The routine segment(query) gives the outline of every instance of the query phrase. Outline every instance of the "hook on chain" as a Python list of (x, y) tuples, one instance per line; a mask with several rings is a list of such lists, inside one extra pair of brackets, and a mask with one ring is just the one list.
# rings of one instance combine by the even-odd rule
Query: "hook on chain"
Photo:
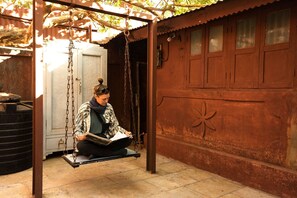
[(131, 32), (127, 29), (126, 28), (123, 32), (126, 37), (129, 37), (130, 33)]

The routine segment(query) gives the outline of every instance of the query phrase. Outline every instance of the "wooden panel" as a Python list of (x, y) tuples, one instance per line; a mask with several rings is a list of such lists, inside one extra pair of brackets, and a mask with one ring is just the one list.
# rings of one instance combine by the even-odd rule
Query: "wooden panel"
[(227, 52), (227, 27), (228, 21), (222, 19), (222, 20), (215, 21), (209, 24), (206, 29), (206, 38), (205, 61), (205, 87), (210, 88), (221, 88), (226, 87), (226, 70), (227, 60), (226, 56)]
[(258, 16), (259, 14), (258, 10), (253, 10), (248, 12), (242, 13), (230, 19), (230, 23), (232, 31), (228, 34), (228, 51), (228, 61), (230, 61), (230, 81), (229, 86), (232, 88), (258, 88), (259, 68), (259, 46), (260, 48), (259, 39), (260, 34), (259, 23), (260, 21)]
[(207, 59), (206, 72), (206, 87), (212, 87), (216, 88), (221, 87), (225, 87), (225, 67), (223, 57), (219, 57), (210, 57)]
[[(216, 99), (205, 92), (195, 95), (189, 95), (185, 93), (179, 95), (184, 97), (177, 97), (176, 91), (171, 93), (167, 96), (163, 95), (162, 103), (158, 107), (157, 134), (172, 139), (217, 150), (247, 158), (259, 160), (278, 165), (284, 164), (286, 156), (286, 142), (282, 142), (286, 139), (286, 127), (281, 124), (287, 120), (286, 106), (282, 104), (274, 104), (267, 100), (263, 101), (259, 98), (250, 97), (256, 93), (241, 93), (242, 98), (252, 98), (244, 102), (240, 99), (232, 98), (233, 100), (226, 100), (224, 94), (219, 93)], [(181, 109), (187, 107), (190, 111), (182, 111), (177, 109), (177, 105)], [(278, 101), (282, 100), (282, 96), (273, 96)], [(177, 115), (171, 112), (179, 112)], [(203, 98), (197, 96), (203, 96)]]
[(191, 87), (202, 88), (204, 87), (205, 63), (204, 52), (205, 54), (205, 26), (199, 26), (199, 28), (193, 28), (189, 29), (186, 33), (186, 35), (188, 39), (184, 39), (188, 42), (183, 43), (186, 47), (185, 55), (187, 75), (187, 87)]
[[(278, 111), (274, 111), (274, 107), (267, 101), (255, 101), (257, 102), (249, 101), (245, 102), (237, 101), (227, 101), (222, 104), (223, 111), (219, 113), (222, 121), (220, 126), (217, 126), (217, 130), (221, 131), (219, 139), (223, 139), (226, 143), (228, 141), (228, 145), (223, 146), (232, 153), (236, 153), (247, 157), (265, 161), (270, 163), (279, 165), (284, 163), (285, 159), (286, 147), (281, 141), (285, 139), (286, 129), (281, 126), (282, 120), (274, 115), (283, 116)], [(278, 108), (285, 110), (281, 104)]]
[(268, 51), (264, 52), (263, 62), (262, 75), (260, 78), (261, 82), (261, 87), (274, 88), (284, 88), (288, 87), (288, 88), (293, 86), (293, 67), (290, 63), (289, 58), (289, 53), (290, 51), (286, 49), (282, 50), (280, 50)]
[[(268, 7), (267, 9), (263, 9), (262, 13), (261, 28), (262, 33), (261, 38), (262, 41), (260, 51), (260, 61), (259, 84), (260, 88), (293, 88), (294, 68), (296, 59), (294, 60), (295, 52), (294, 54), (294, 50), (296, 43), (294, 47), (294, 41), (296, 38), (296, 13), (293, 11), (296, 10), (296, 2), (290, 1), (274, 7)], [(280, 22), (276, 20), (270, 24), (270, 25), (274, 25), (274, 32), (278, 33), (280, 29), (283, 29), (289, 33), (288, 43), (286, 38), (283, 43), (278, 42), (266, 43), (267, 39), (266, 37), (270, 35), (266, 28), (269, 24), (267, 24), (268, 17), (272, 14), (288, 8), (290, 8), (290, 24), (287, 30), (288, 26), (284, 25), (285, 22)], [(281, 30), (280, 35), (284, 36)]]
[(201, 59), (192, 59), (191, 61), (190, 59), (189, 70), (189, 86), (192, 87), (192, 86), (197, 87), (203, 87), (203, 83), (204, 65)]
[(239, 54), (235, 55), (235, 59), (233, 67), (231, 73), (231, 82), (230, 86), (232, 87), (241, 88), (251, 88), (255, 87), (257, 83), (258, 67), (258, 59), (256, 55), (254, 54), (248, 53), (244, 53), (246, 54)]

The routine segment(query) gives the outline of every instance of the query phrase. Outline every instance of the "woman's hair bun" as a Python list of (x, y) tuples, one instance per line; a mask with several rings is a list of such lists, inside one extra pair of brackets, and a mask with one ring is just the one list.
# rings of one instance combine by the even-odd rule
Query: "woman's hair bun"
[(98, 78), (98, 81), (101, 86), (103, 83), (103, 79), (102, 78)]

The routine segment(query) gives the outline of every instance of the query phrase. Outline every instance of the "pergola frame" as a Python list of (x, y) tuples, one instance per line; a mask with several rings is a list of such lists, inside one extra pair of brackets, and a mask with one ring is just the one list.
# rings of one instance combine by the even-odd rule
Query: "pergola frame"
[[(74, 3), (70, 0), (48, 0), (44, 0), (44, 1), (58, 4), (66, 6), (73, 8), (79, 8), (84, 10), (96, 12), (100, 13), (105, 14), (126, 18), (132, 19), (145, 22), (150, 22), (154, 20), (154, 19), (151, 15), (134, 11), (130, 11), (128, 15), (128, 13), (112, 12), (105, 10), (97, 8), (91, 7), (86, 6), (81, 3)], [(72, 0), (74, 1), (76, 0)]]
[[(42, 197), (43, 182), (42, 177), (43, 179), (43, 84), (44, 76), (42, 55), (43, 45), (43, 0), (33, 0), (33, 45), (32, 74), (33, 102), (33, 164), (32, 187), (32, 193), (33, 197), (40, 198)], [(148, 26), (147, 49), (148, 53), (147, 64), (147, 121), (148, 139), (147, 146), (147, 159), (146, 170), (152, 173), (156, 173), (156, 61), (157, 39), (157, 19), (141, 13), (129, 15), (127, 14), (113, 12), (109, 12), (99, 9), (88, 7), (78, 3), (72, 3), (76, 0), (67, 0), (63, 1), (55, 0), (44, 0), (44, 1), (66, 5), (73, 8), (78, 8), (126, 18), (147, 22)], [(142, 17), (135, 16), (137, 15), (142, 16)]]

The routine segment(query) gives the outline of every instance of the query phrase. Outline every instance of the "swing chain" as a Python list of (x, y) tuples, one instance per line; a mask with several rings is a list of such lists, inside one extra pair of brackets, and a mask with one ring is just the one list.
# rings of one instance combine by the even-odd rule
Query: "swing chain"
[[(67, 97), (66, 106), (66, 110), (65, 127), (65, 148), (64, 152), (66, 153), (67, 151), (68, 133), (69, 114), (70, 94), (70, 90), (71, 88), (72, 100), (73, 98), (73, 51), (72, 53), (73, 46), (73, 42), (70, 38), (69, 40), (69, 47), (68, 52), (69, 50), (68, 62), (67, 73), (68, 71), (67, 80), (67, 91), (66, 95)], [(73, 117), (73, 112), (74, 110), (72, 106), (72, 108), (72, 115)], [(73, 103), (72, 104), (73, 106)]]
[[(130, 92), (130, 107), (132, 115), (132, 131), (131, 129), (134, 139), (134, 150), (137, 151), (138, 151), (138, 149), (139, 143), (135, 137), (136, 126), (135, 125), (135, 120), (134, 101), (133, 103), (134, 98), (132, 86), (132, 80), (131, 67), (129, 49), (129, 37), (130, 33), (129, 28), (129, 18), (127, 17), (125, 20), (126, 28), (123, 32), (125, 37), (125, 51), (124, 55), (125, 57), (124, 76), (124, 113), (126, 116), (126, 110), (125, 105), (126, 107), (127, 89), (127, 74), (128, 76)], [(128, 14), (129, 16), (130, 11), (129, 7), (128, 10)]]
[[(128, 18), (126, 18), (125, 21), (126, 28), (123, 32), (123, 33), (125, 37), (125, 43), (124, 56), (125, 60), (124, 69), (124, 101), (123, 99), (124, 107), (124, 114), (126, 117), (127, 109), (126, 111), (127, 104), (127, 100), (126, 102), (127, 96), (127, 82), (128, 68), (128, 64), (129, 58), (127, 54), (127, 52), (129, 49), (128, 43), (129, 29)], [(130, 11), (128, 7), (128, 15)]]
[[(135, 137), (136, 126), (135, 125), (135, 115), (133, 99), (134, 100), (132, 81), (131, 67), (129, 49), (129, 41), (128, 37), (129, 35), (129, 31), (125, 31), (127, 32), (124, 32), (126, 44), (125, 42), (125, 63), (124, 86), (124, 92), (125, 90), (124, 98), (126, 98), (126, 84), (127, 84), (125, 79), (127, 78), (127, 73), (128, 75), (129, 84), (130, 92), (130, 102), (132, 118), (132, 125), (133, 137)], [(138, 151), (139, 142), (135, 139), (134, 140), (134, 150), (137, 151)]]
[(76, 149), (76, 143), (74, 135), (75, 112), (74, 99), (74, 86), (73, 67), (73, 54), (74, 44), (72, 38), (72, 13), (70, 9), (69, 12), (69, 44), (68, 51), (69, 55), (68, 56), (68, 62), (67, 73), (68, 71), (67, 80), (67, 92), (66, 97), (67, 95), (66, 108), (65, 128), (65, 145), (64, 154), (68, 153), (67, 152), (68, 133), (69, 113), (70, 113), (69, 109), (70, 101), (69, 102), (70, 96), (70, 88), (71, 90), (71, 112), (72, 118), (71, 116), (72, 126), (73, 146), (74, 152)]
[(127, 109), (126, 111), (127, 104), (127, 100), (126, 102), (127, 98), (127, 75), (128, 71), (126, 70), (128, 70), (127, 61), (127, 45), (126, 47), (127, 43), (125, 46), (124, 55), (125, 60), (124, 71), (124, 101), (123, 99), (124, 107), (124, 114), (126, 117)]
[(74, 77), (73, 72), (74, 74), (73, 67), (73, 54), (72, 50), (74, 47), (73, 41), (71, 39), (71, 45), (70, 43), (71, 51), (71, 66), (70, 70), (71, 76), (71, 91), (72, 101), (71, 99), (72, 105), (72, 129), (73, 145), (73, 150), (76, 151), (76, 140), (74, 132), (75, 126), (75, 106), (74, 89)]

